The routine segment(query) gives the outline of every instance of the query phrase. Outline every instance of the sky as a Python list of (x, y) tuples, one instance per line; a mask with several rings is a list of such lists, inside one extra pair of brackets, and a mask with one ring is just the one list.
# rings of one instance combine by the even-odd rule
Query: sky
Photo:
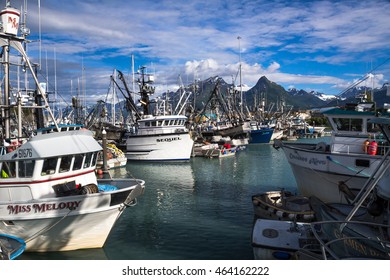
[[(28, 53), (32, 61), (40, 65), (40, 79), (48, 79), (49, 88), (56, 89), (58, 96), (70, 104), (72, 95), (84, 95), (89, 102), (95, 102), (100, 99), (104, 100), (110, 90), (110, 77), (116, 68), (131, 78), (132, 66), (136, 71), (142, 66), (146, 66), (148, 72), (155, 75), (156, 94), (214, 76), (221, 76), (227, 83), (244, 84), (250, 88), (263, 76), (287, 89), (293, 87), (308, 91), (312, 90), (331, 95), (338, 95), (350, 85), (363, 78), (370, 76), (361, 85), (380, 87), (390, 80), (390, 1), (338, 1), (202, 0), (183, 1), (179, 0), (131, 0), (127, 1), (109, 0), (64, 1), (50, 0), (11, 0), (11, 6), (22, 10), (26, 17), (26, 25), (30, 29)], [(241, 64), (241, 81), (238, 77)], [(28, 9), (22, 8), (26, 2)]]

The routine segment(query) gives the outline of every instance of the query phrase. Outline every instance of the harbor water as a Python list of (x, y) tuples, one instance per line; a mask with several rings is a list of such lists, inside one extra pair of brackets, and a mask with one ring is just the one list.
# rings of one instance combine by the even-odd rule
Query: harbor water
[(259, 145), (249, 145), (233, 157), (211, 159), (199, 157), (192, 158), (189, 162), (166, 163), (128, 162), (126, 167), (111, 170), (112, 177), (135, 177), (146, 181), (145, 194), (139, 198), (136, 206), (127, 209), (117, 222), (103, 248), (65, 252), (41, 253), (24, 253), (20, 259), (92, 260), (97, 259), (123, 260), (252, 260), (251, 234), (254, 216), (251, 195), (264, 191), (285, 189), (296, 193), (296, 183), (290, 167), (282, 150), (276, 150), (269, 143)]

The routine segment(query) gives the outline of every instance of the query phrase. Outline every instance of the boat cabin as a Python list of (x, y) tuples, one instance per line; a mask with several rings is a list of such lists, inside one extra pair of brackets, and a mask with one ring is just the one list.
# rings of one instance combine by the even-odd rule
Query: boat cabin
[[(50, 134), (39, 134), (33, 137), (26, 143), (18, 147), (14, 150), (0, 157), (0, 200), (6, 201), (21, 200), (28, 200), (36, 198), (55, 196), (61, 195), (61, 185), (66, 184), (79, 184), (84, 185), (96, 183), (95, 171), (98, 155), (102, 148), (91, 136), (91, 132), (86, 130), (80, 130), (78, 131), (68, 131)], [(55, 147), (51, 147), (53, 142), (57, 144)], [(51, 183), (58, 184), (58, 189)]]
[(384, 154), (388, 144), (385, 139), (379, 128), (376, 124), (368, 122), (370, 120), (376, 117), (373, 111), (346, 110), (338, 108), (333, 108), (323, 113), (327, 119), (332, 128), (332, 144), (331, 148), (333, 152), (348, 153), (355, 153), (360, 154), (367, 153), (368, 146), (374, 141), (378, 146), (378, 152), (374, 154)]
[(160, 116), (148, 117), (137, 121), (139, 125), (132, 130), (130, 130), (130, 135), (149, 135), (163, 133), (173, 133), (188, 132), (188, 130), (185, 126), (188, 117), (176, 115), (167, 115), (165, 116)]

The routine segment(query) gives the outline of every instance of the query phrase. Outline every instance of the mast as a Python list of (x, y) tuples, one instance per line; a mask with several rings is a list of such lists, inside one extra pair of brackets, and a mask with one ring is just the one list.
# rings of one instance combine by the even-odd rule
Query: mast
[[(10, 138), (10, 132), (11, 120), (10, 118), (12, 106), (9, 101), (10, 95), (10, 80), (9, 76), (10, 72), (10, 58), (9, 53), (11, 48), (17, 51), (22, 57), (22, 61), (25, 65), (18, 65), (18, 67), (24, 67), (29, 70), (36, 86), (35, 101), (36, 105), (27, 107), (36, 109), (35, 112), (37, 124), (37, 128), (43, 127), (43, 114), (42, 109), (46, 108), (58, 131), (58, 127), (53, 114), (49, 106), (44, 90), (40, 85), (36, 73), (36, 65), (32, 65), (25, 51), (25, 36), (28, 35), (29, 31), (25, 26), (25, 22), (21, 24), (23, 28), (22, 33), (22, 37), (18, 37), (19, 22), (20, 16), (20, 11), (11, 7), (9, 1), (7, 1), (7, 6), (0, 12), (2, 25), (2, 28), (0, 32), (0, 45), (3, 49), (4, 65), (4, 97), (3, 104), (0, 106), (3, 108), (4, 134), (5, 138)], [(18, 137), (22, 137), (21, 133), (22, 129), (21, 117), (18, 113)], [(20, 94), (17, 99), (19, 113), (21, 113), (22, 103)]]
[[(115, 86), (113, 86), (112, 91), (112, 99), (111, 103), (112, 103), (111, 107), (111, 111), (112, 125), (115, 125), (116, 119), (115, 121), (116, 116), (115, 107), (115, 102), (116, 90)], [(116, 69), (114, 69), (113, 80), (114, 78), (114, 84), (116, 81)]]
[(237, 37), (239, 44), (239, 69), (240, 87), (240, 111), (242, 115), (243, 113), (243, 100), (242, 83), (242, 73), (241, 56), (241, 46), (240, 42), (241, 38), (240, 36)]
[(154, 76), (151, 74), (146, 74), (145, 71), (146, 68), (147, 67), (143, 66), (139, 69), (141, 70), (139, 81), (140, 92), (141, 98), (140, 102), (143, 108), (144, 117), (145, 116), (150, 114), (150, 105), (149, 96), (153, 94), (154, 94), (155, 88), (151, 85), (154, 81)]
[(134, 74), (135, 76), (134, 67), (134, 56), (133, 53), (131, 57), (132, 59), (132, 71), (131, 69), (132, 73), (132, 86), (133, 96), (133, 100), (135, 100), (135, 78)]

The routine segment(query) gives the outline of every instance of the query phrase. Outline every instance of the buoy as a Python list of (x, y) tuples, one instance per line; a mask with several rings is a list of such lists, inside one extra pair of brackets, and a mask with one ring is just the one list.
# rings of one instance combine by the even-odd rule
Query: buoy
[(102, 169), (98, 169), (97, 172), (98, 175), (102, 175), (103, 173)]
[(377, 154), (377, 150), (378, 146), (377, 142), (375, 140), (371, 142), (368, 147), (368, 154), (371, 155), (375, 155)]
[(365, 140), (364, 144), (363, 145), (363, 149), (364, 153), (368, 153), (368, 147), (370, 143), (369, 140)]

